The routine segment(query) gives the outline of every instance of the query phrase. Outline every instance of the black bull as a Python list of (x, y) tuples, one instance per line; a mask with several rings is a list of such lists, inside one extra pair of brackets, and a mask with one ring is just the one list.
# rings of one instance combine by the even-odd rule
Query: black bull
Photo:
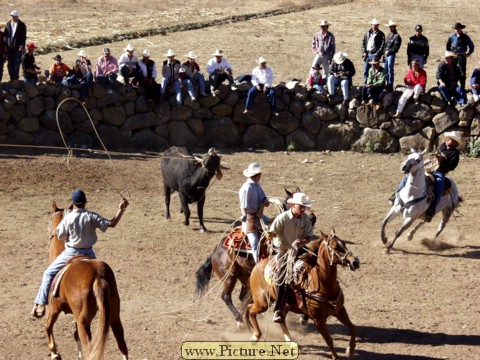
[(164, 183), (164, 187), (166, 210), (166, 219), (170, 219), (170, 196), (173, 191), (178, 191), (181, 205), (185, 218), (182, 224), (189, 225), (190, 211), (188, 205), (197, 201), (197, 210), (200, 228), (200, 232), (206, 231), (203, 221), (203, 209), (205, 201), (205, 192), (213, 176), (220, 180), (222, 176), (220, 168), (221, 159), (217, 152), (214, 148), (210, 148), (208, 152), (202, 159), (195, 157), (189, 149), (182, 147), (178, 147), (172, 146), (164, 152), (161, 162), (161, 170)]

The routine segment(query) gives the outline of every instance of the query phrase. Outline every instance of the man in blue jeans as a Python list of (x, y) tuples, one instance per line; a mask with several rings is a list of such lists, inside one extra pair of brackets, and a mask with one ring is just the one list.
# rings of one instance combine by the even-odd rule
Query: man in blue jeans
[(73, 210), (64, 217), (56, 229), (56, 234), (60, 240), (65, 240), (65, 250), (52, 262), (43, 275), (41, 286), (36, 297), (34, 306), (31, 312), (32, 317), (43, 317), (45, 313), (45, 308), (48, 301), (48, 293), (54, 277), (64, 266), (71, 257), (79, 255), (85, 255), (95, 259), (96, 257), (92, 247), (97, 241), (96, 229), (100, 229), (104, 233), (108, 227), (116, 227), (129, 203), (126, 199), (122, 199), (115, 217), (111, 220), (106, 219), (94, 212), (90, 211), (85, 208), (87, 201), (85, 193), (81, 190), (76, 189), (72, 194)]
[(395, 21), (389, 20), (387, 25), (390, 29), (390, 33), (386, 35), (384, 57), (387, 83), (386, 87), (387, 91), (393, 91), (394, 83), (394, 68), (396, 56), (400, 48), (402, 41), (401, 37), (397, 31), (397, 25)]
[(260, 92), (263, 92), (267, 97), (271, 105), (271, 110), (273, 114), (277, 115), (276, 108), (276, 98), (275, 91), (272, 87), (273, 79), (273, 70), (269, 67), (267, 67), (267, 60), (263, 57), (259, 57), (258, 61), (257, 59), (258, 66), (252, 70), (252, 76), (251, 81), (253, 86), (249, 90), (246, 101), (246, 105), (244, 113), (248, 113), (252, 106), (253, 100), (256, 95)]

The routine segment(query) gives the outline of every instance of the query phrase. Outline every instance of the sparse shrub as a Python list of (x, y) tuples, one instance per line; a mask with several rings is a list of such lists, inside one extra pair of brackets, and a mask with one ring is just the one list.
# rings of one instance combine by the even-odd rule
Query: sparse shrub
[(291, 139), (288, 143), (287, 148), (288, 151), (294, 151), (298, 149), (298, 144), (297, 144), (292, 140)]
[(466, 155), (469, 157), (473, 157), (477, 158), (480, 157), (480, 141), (476, 140), (478, 141), (473, 141), (468, 143), (467, 146), (467, 150)]
[(368, 153), (372, 153), (379, 152), (380, 150), (380, 144), (375, 142), (369, 141), (365, 146), (365, 152)]

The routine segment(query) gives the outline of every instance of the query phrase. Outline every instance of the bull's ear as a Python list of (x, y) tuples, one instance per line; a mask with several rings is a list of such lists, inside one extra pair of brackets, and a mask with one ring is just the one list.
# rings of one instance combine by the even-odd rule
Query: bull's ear
[(221, 180), (223, 176), (223, 174), (221, 170), (219, 169), (217, 169), (215, 173), (216, 178), (217, 180)]
[(291, 193), (293, 192), (291, 192), (285, 188), (284, 188), (286, 193), (289, 198), (291, 198), (293, 194)]
[(212, 156), (216, 156), (217, 154), (217, 152), (215, 148), (213, 147), (209, 149), (208, 154), (208, 155)]

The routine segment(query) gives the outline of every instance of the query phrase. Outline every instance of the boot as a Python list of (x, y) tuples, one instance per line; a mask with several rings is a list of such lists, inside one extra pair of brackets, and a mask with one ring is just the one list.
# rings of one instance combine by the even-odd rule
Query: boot
[(280, 285), (282, 286), (277, 286), (277, 298), (274, 307), (274, 315), (272, 321), (278, 323), (282, 323), (284, 322), (284, 318), (285, 300), (286, 300), (285, 296), (286, 290), (285, 285)]

